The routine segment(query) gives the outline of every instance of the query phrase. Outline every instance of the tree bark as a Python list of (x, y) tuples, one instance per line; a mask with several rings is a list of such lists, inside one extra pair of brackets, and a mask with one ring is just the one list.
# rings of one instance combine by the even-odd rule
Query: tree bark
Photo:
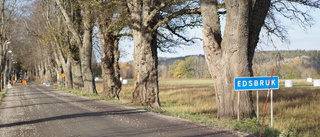
[(241, 101), (239, 109), (237, 106), (237, 95), (233, 88), (233, 79), (236, 77), (247, 77), (252, 76), (250, 70), (252, 66), (249, 62), (248, 56), (248, 52), (250, 33), (250, 14), (251, 2), (246, 0), (232, 1), (225, 1), (227, 12), (227, 21), (224, 34), (224, 38), (222, 40), (217, 4), (217, 0), (201, 0), (201, 9), (203, 18), (204, 26), (202, 34), (204, 38), (204, 50), (210, 73), (214, 81), (214, 84), (216, 96), (216, 100), (218, 108), (218, 112), (217, 116), (219, 119), (224, 118), (229, 118), (233, 119), (237, 117), (237, 112), (240, 108), (240, 118), (250, 118), (255, 117), (255, 113), (253, 107), (252, 97), (251, 92), (241, 92), (240, 97)]
[(249, 38), (248, 55), (248, 59), (250, 72), (253, 76), (253, 74), (252, 66), (255, 50), (259, 41), (259, 38), (261, 29), (265, 22), (265, 19), (268, 13), (271, 3), (271, 1), (269, 0), (258, 0), (252, 5), (254, 5), (252, 9), (250, 11), (250, 17), (249, 19), (250, 23)]
[(80, 61), (76, 60), (71, 60), (71, 68), (72, 76), (73, 84), (72, 82), (73, 86), (72, 84), (73, 89), (78, 90), (83, 90), (84, 85), (82, 84), (84, 84), (82, 76), (81, 69)]
[(61, 61), (57, 52), (57, 50), (53, 50), (54, 58), (54, 59), (57, 64), (58, 65), (54, 68), (56, 72), (57, 79), (57, 83), (59, 87), (65, 87), (65, 82), (64, 82), (62, 77), (61, 76), (61, 75), (63, 71), (63, 62)]
[(83, 44), (80, 49), (81, 67), (82, 76), (83, 80), (84, 86), (83, 90), (88, 93), (92, 93), (97, 94), (95, 83), (92, 71), (91, 63), (92, 51), (92, 28), (88, 28), (88, 29), (84, 31)]
[(102, 32), (100, 32), (100, 37), (102, 48), (102, 55), (101, 62), (103, 83), (103, 90), (102, 94), (110, 98), (115, 98), (119, 99), (119, 94), (121, 90), (120, 72), (120, 68), (118, 62), (120, 55), (120, 53), (118, 49), (118, 40), (116, 37), (106, 31), (109, 31), (104, 28), (105, 27), (100, 26), (100, 28)]
[(132, 27), (133, 31), (134, 47), (134, 53), (135, 59), (134, 57), (135, 69), (135, 86), (133, 94), (133, 102), (137, 103), (141, 103), (141, 104), (146, 106), (160, 109), (161, 107), (159, 97), (158, 77), (157, 62), (158, 61), (157, 54), (157, 47), (156, 38), (157, 30), (152, 28), (156, 25), (155, 20), (157, 19), (155, 13), (157, 13), (151, 3), (161, 3), (158, 1), (151, 1), (131, 0), (127, 2), (131, 12), (131, 19), (133, 23)]
[(73, 75), (72, 77), (73, 73), (72, 75), (71, 59), (69, 56), (65, 65), (63, 65), (65, 76), (64, 80), (65, 84), (65, 87), (68, 89), (73, 89), (73, 77), (72, 79)]
[(85, 2), (79, 4), (83, 5), (82, 6), (82, 15), (84, 30), (84, 35), (82, 39), (82, 44), (80, 47), (81, 56), (80, 54), (81, 62), (81, 68), (84, 85), (84, 90), (85, 92), (97, 94), (94, 78), (92, 70), (92, 59), (91, 61), (92, 55), (92, 34), (94, 21), (93, 16), (93, 10), (91, 6), (89, 6), (89, 3)]
[(62, 72), (65, 74), (65, 77), (60, 79), (62, 82), (65, 82), (60, 85), (68, 89), (72, 89), (73, 88), (72, 85), (72, 79), (71, 66), (70, 59), (72, 59), (68, 56), (64, 57), (62, 51), (61, 52), (61, 47), (59, 47), (59, 48), (55, 50), (56, 62), (59, 62), (60, 66), (61, 68), (62, 66), (62, 70), (60, 70), (59, 74), (58, 72), (59, 76)]

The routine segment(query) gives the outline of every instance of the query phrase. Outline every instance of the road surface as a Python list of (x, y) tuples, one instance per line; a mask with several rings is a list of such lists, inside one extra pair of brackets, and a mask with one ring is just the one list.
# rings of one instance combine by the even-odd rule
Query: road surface
[(57, 137), (72, 136), (94, 137), (109, 136), (125, 137), (132, 136), (142, 137), (146, 136), (151, 137), (190, 136), (213, 136), (230, 137), (239, 136), (239, 134), (235, 135), (235, 133), (215, 127), (192, 122), (187, 120), (162, 115), (144, 110), (107, 101), (94, 99), (76, 95), (63, 91), (56, 90), (42, 85), (31, 84), (22, 86), (15, 86), (8, 91), (0, 106), (0, 137), (49, 137), (53, 136)]

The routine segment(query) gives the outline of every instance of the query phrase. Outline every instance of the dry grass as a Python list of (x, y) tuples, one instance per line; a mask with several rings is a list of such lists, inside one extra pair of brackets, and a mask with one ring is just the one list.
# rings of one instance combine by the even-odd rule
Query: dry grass
[(179, 113), (199, 114), (203, 114), (213, 112), (211, 113), (216, 113), (215, 100), (214, 93), (212, 89), (214, 87), (210, 86), (188, 85), (160, 85), (160, 97), (162, 105), (167, 111), (173, 111)]
[[(290, 131), (300, 136), (320, 136), (320, 113), (319, 109), (320, 99), (319, 101), (320, 95), (320, 89), (310, 88), (305, 89), (303, 88), (283, 88), (279, 90), (275, 90), (273, 95), (274, 99), (274, 126), (275, 128), (283, 131), (286, 130)], [(262, 91), (258, 93), (262, 95), (259, 96), (260, 100), (259, 103), (260, 113), (260, 117), (262, 114), (262, 108), (265, 102), (266, 91)], [(268, 106), (267, 116), (266, 119), (267, 123), (270, 123), (270, 106)], [(255, 92), (254, 95), (255, 97)]]
[[(310, 86), (313, 85), (302, 80), (294, 80), (294, 88), (283, 88), (283, 81), (280, 82), (281, 85), (280, 90), (274, 90), (274, 127), (285, 133), (295, 136), (320, 136), (320, 112), (319, 108), (320, 100), (320, 88), (314, 88)], [(168, 79), (162, 79), (160, 82), (160, 98), (162, 107), (166, 110), (168, 114), (172, 114), (176, 116), (180, 116), (194, 120), (210, 123), (217, 122), (215, 118), (217, 112), (215, 104), (215, 99), (213, 86), (210, 79), (190, 79), (186, 80)], [(129, 80), (128, 84), (123, 86), (120, 96), (121, 100), (126, 103), (130, 103), (132, 95), (133, 87), (132, 80)], [(267, 92), (268, 91), (259, 91), (259, 99), (260, 119), (262, 114), (262, 110)], [(270, 106), (268, 106), (266, 121), (266, 125), (270, 123)], [(253, 91), (254, 103), (256, 102), (256, 92)], [(99, 87), (98, 83), (97, 87)]]

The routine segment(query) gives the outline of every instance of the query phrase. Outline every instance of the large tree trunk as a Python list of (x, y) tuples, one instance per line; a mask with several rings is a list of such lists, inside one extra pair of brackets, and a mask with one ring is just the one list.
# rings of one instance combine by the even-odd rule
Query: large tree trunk
[(71, 60), (71, 68), (72, 76), (73, 84), (72, 82), (73, 86), (72, 84), (73, 89), (79, 90), (83, 90), (83, 82), (81, 70), (80, 61), (75, 60)]
[(110, 98), (115, 98), (119, 99), (119, 94), (121, 90), (120, 71), (119, 65), (118, 62), (120, 55), (120, 53), (118, 49), (118, 39), (111, 34), (107, 32), (103, 31), (104, 30), (108, 31), (103, 27), (99, 27), (102, 29), (100, 33), (101, 38), (102, 52), (101, 64), (102, 70), (103, 86), (103, 90), (102, 94)]
[(254, 5), (252, 10), (250, 12), (250, 19), (249, 17), (250, 25), (249, 39), (248, 54), (248, 60), (250, 68), (250, 73), (253, 75), (252, 65), (254, 56), (255, 50), (259, 41), (260, 32), (263, 25), (264, 25), (265, 19), (268, 13), (270, 7), (271, 1), (269, 0), (258, 0), (252, 5)]
[[(5, 58), (4, 54), (5, 55), (7, 50), (6, 46), (7, 40), (6, 36), (5, 27), (4, 25), (0, 25), (0, 45), (1, 43), (0, 52), (0, 74), (1, 72), (0, 76), (2, 74), (5, 68)], [(5, 19), (5, 0), (2, 0), (0, 9), (1, 11), (1, 15), (0, 19), (1, 23), (4, 23)], [(1, 77), (0, 79), (2, 79)], [(0, 84), (2, 84), (1, 82)], [(2, 90), (1, 88), (0, 90)]]
[(156, 37), (157, 31), (153, 29), (155, 22), (156, 16), (149, 17), (154, 8), (152, 4), (159, 2), (160, 1), (148, 1), (134, 0), (129, 2), (129, 6), (131, 11), (131, 16), (133, 23), (133, 27), (132, 25), (133, 30), (134, 46), (135, 80), (135, 86), (133, 94), (133, 102), (140, 103), (146, 106), (160, 109), (158, 79), (157, 60), (158, 62), (157, 53), (157, 48)]
[(63, 63), (62, 63), (56, 50), (53, 50), (54, 57), (55, 61), (57, 64), (58, 65), (54, 68), (56, 72), (57, 82), (58, 86), (61, 87), (65, 87), (63, 79), (61, 76), (61, 75), (63, 71), (63, 66), (62, 68)]
[(48, 60), (46, 59), (44, 63), (44, 81), (45, 83), (49, 83), (50, 81), (51, 76), (51, 72), (49, 68)]
[(138, 78), (139, 70), (138, 71), (139, 66), (138, 59), (140, 59), (141, 58), (139, 52), (138, 54), (138, 49), (135, 47), (139, 47), (141, 39), (141, 33), (142, 32), (133, 30), (134, 46), (134, 71), (133, 73), (134, 77), (133, 75), (134, 81), (134, 91), (132, 93), (132, 102), (136, 103), (140, 103), (141, 104), (140, 92), (138, 88), (139, 86)]
[(155, 108), (160, 108), (159, 92), (158, 81), (158, 75), (157, 64), (158, 60), (157, 55), (156, 34), (152, 33), (144, 33), (141, 38), (141, 44), (135, 46), (135, 54), (136, 58), (135, 62), (136, 72), (136, 79), (137, 83), (135, 86), (135, 90), (133, 94), (133, 98), (136, 99), (140, 99), (138, 100), (134, 100), (134, 102), (139, 102), (143, 105)]
[(248, 61), (249, 30), (249, 15), (251, 3), (247, 0), (233, 1), (226, 1), (227, 19), (223, 40), (222, 40), (218, 15), (217, 2), (216, 0), (201, 0), (201, 7), (204, 24), (203, 34), (204, 40), (204, 50), (210, 73), (214, 81), (214, 84), (218, 109), (217, 118), (236, 118), (238, 109), (240, 110), (240, 118), (251, 118), (255, 116), (251, 94), (251, 92), (243, 91), (240, 95), (241, 102), (240, 105), (240, 109), (237, 105), (237, 93), (233, 89), (233, 79), (236, 77), (247, 77), (252, 75), (249, 70), (252, 67)]
[[(99, 33), (102, 50), (101, 66), (102, 70), (103, 85), (103, 89), (102, 94), (110, 98), (115, 98), (119, 99), (119, 94), (121, 90), (121, 86), (122, 86), (120, 78), (120, 68), (118, 63), (120, 56), (120, 52), (118, 48), (119, 40), (119, 33), (123, 27), (121, 22), (125, 19), (123, 17), (119, 17), (119, 19), (114, 20), (114, 15), (119, 14), (119, 9), (124, 10), (128, 10), (121, 4), (115, 3), (111, 0), (107, 1), (101, 0), (99, 12), (100, 11), (98, 18), (99, 22)], [(116, 7), (117, 7), (117, 11), (110, 7)], [(109, 7), (111, 8), (105, 8), (107, 4)]]
[(64, 87), (68, 89), (72, 89), (73, 87), (72, 82), (73, 84), (72, 78), (71, 63), (71, 59), (73, 59), (69, 56), (71, 55), (66, 55), (66, 57), (64, 57), (62, 52), (61, 49), (58, 49), (56, 50), (57, 62), (58, 60), (61, 64), (62, 69), (64, 74), (65, 74), (65, 77), (61, 79), (63, 80), (61, 81), (65, 82), (63, 84)]
[(92, 31), (91, 29), (93, 28), (89, 28), (89, 29), (84, 31), (83, 44), (80, 49), (81, 67), (81, 69), (83, 81), (84, 86), (83, 90), (88, 93), (97, 93), (95, 85), (94, 77), (93, 76), (91, 64), (92, 50)]
[(72, 77), (73, 73), (72, 75), (71, 58), (69, 57), (68, 56), (67, 61), (64, 65), (63, 63), (63, 68), (65, 75), (64, 81), (65, 83), (65, 88), (69, 89), (73, 89), (73, 81)]
[[(45, 79), (45, 63), (42, 61), (39, 66), (40, 74), (40, 82), (42, 83), (46, 82)], [(21, 73), (20, 75), (22, 75)]]
[(81, 43), (77, 43), (80, 45), (80, 49), (81, 69), (84, 86), (84, 88), (83, 90), (88, 93), (92, 93), (97, 94), (95, 83), (92, 70), (92, 65), (91, 61), (92, 55), (92, 34), (94, 22), (94, 20), (93, 16), (94, 16), (92, 7), (90, 5), (88, 2), (79, 2), (79, 3), (81, 6), (81, 12), (84, 30), (84, 34), (82, 40), (82, 46)]
[(138, 71), (139, 65), (138, 60), (141, 58), (139, 52), (138, 54), (139, 50), (137, 47), (141, 47), (142, 35), (140, 29), (141, 31), (142, 12), (142, 4), (141, 0), (132, 0), (134, 1), (128, 0), (128, 6), (130, 9), (131, 19), (133, 24), (132, 25), (134, 44), (134, 85), (134, 90), (132, 93), (132, 102), (137, 103), (141, 103), (140, 94), (140, 92), (138, 88), (139, 86), (138, 78), (139, 70)]

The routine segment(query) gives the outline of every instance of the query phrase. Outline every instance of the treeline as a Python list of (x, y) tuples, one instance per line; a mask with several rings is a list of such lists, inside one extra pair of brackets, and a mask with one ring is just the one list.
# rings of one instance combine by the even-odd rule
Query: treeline
[[(254, 76), (267, 76), (271, 75), (272, 69), (275, 69), (275, 75), (281, 78), (286, 79), (295, 79), (312, 77), (315, 78), (320, 78), (319, 71), (320, 73), (320, 51), (314, 50), (307, 51), (305, 50), (293, 50), (289, 51), (261, 51), (256, 53), (254, 58), (253, 65)], [(204, 55), (193, 55), (189, 56), (170, 58), (160, 58), (158, 65), (159, 77), (164, 78), (210, 78), (210, 74), (206, 63)], [(133, 70), (134, 68), (132, 62), (127, 62), (125, 63), (121, 63), (120, 66), (121, 76), (124, 78), (133, 78)]]
[(271, 71), (273, 67), (275, 70), (275, 75), (279, 76), (280, 78), (287, 79), (295, 79), (312, 77), (313, 78), (320, 78), (319, 71), (320, 73), (320, 51), (314, 50), (295, 50), (291, 51), (267, 51), (257, 52), (254, 59), (253, 64), (254, 75), (257, 76), (264, 76), (271, 75)]
[(315, 61), (320, 60), (320, 51), (316, 50), (282, 50), (278, 51), (260, 51), (255, 53), (255, 57), (253, 62), (256, 64), (265, 64), (265, 62), (275, 62), (281, 60), (293, 58), (304, 56), (308, 56), (311, 60)]
[[(207, 65), (205, 61), (204, 55), (196, 55), (194, 56), (177, 57), (173, 58), (160, 58), (158, 64), (158, 76), (161, 78), (210, 78), (210, 73), (209, 73)], [(123, 63), (120, 63), (120, 73), (122, 78), (133, 78), (133, 73), (134, 67), (132, 62), (127, 62)]]
[[(207, 63), (206, 65), (205, 59), (203, 55), (198, 55), (200, 56), (191, 56), (187, 57), (184, 59), (179, 59), (174, 61), (171, 65), (167, 66), (167, 71), (161, 70), (160, 71), (160, 72), (164, 71), (165, 72), (161, 74), (160, 77), (171, 78), (210, 78), (210, 74), (208, 70)], [(163, 68), (165, 67), (160, 67)]]

